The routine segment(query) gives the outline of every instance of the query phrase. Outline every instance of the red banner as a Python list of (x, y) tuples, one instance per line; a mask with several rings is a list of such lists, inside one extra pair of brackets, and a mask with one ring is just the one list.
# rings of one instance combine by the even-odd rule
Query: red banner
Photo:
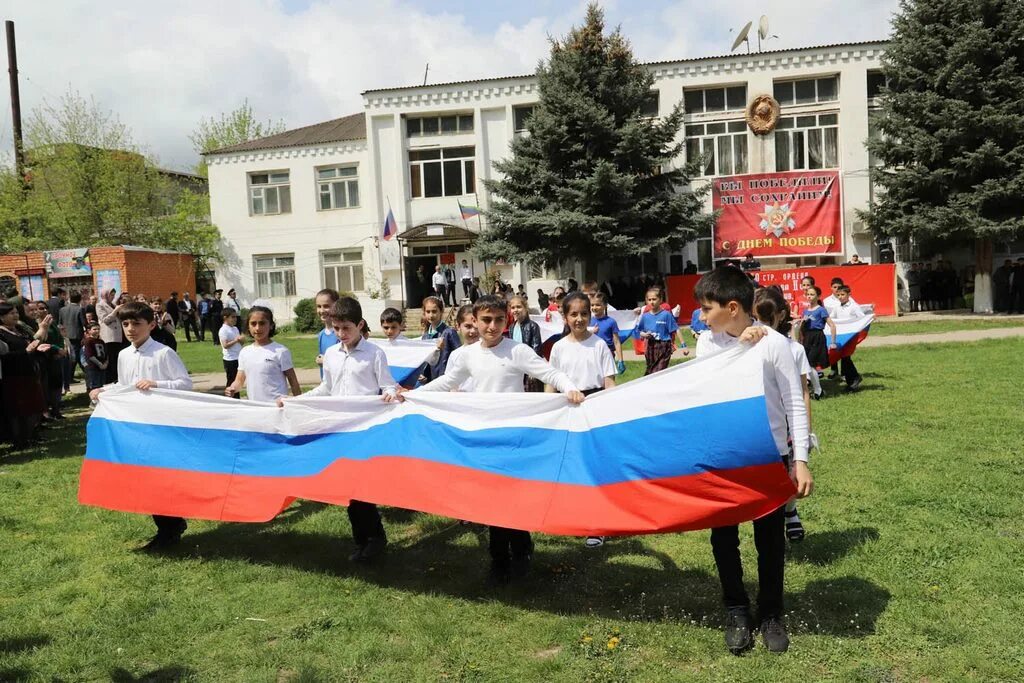
[[(861, 305), (873, 304), (875, 316), (897, 316), (897, 301), (895, 265), (891, 264), (857, 266), (828, 266), (778, 270), (765, 270), (752, 273), (761, 285), (779, 285), (795, 312), (804, 305), (800, 283), (802, 278), (809, 275), (814, 278), (816, 286), (822, 289), (823, 297), (829, 293), (831, 279), (839, 277), (851, 288), (851, 297)], [(693, 296), (693, 290), (701, 275), (679, 275), (666, 278), (669, 302), (673, 305), (680, 304), (682, 308), (679, 319), (687, 325), (693, 310), (698, 304)]]
[(720, 177), (713, 180), (712, 202), (714, 210), (720, 212), (714, 235), (714, 258), (742, 257), (749, 253), (757, 257), (797, 255), (803, 256), (842, 253), (842, 242), (840, 182), (837, 170), (802, 171)]

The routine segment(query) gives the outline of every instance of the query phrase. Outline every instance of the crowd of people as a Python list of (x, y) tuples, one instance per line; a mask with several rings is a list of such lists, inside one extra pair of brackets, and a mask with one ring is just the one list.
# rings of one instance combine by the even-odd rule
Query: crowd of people
[(1015, 262), (1010, 259), (1005, 259), (1003, 263), (994, 270), (992, 276), (993, 302), (993, 308), (996, 313), (1009, 314), (1024, 314), (1024, 257), (1019, 257)]
[(912, 312), (946, 310), (954, 309), (963, 305), (964, 288), (960, 277), (950, 261), (939, 260), (933, 264), (932, 262), (914, 262), (906, 273), (910, 310)]
[(220, 325), (220, 310), (242, 310), (232, 288), (224, 300), (221, 291), (202, 295), (195, 303), (188, 292), (172, 292), (168, 298), (108, 290), (98, 295), (89, 291), (68, 291), (58, 286), (48, 300), (26, 300), (15, 288), (0, 293), (0, 423), (0, 441), (21, 449), (40, 441), (49, 422), (64, 419), (62, 408), (63, 397), (70, 392), (72, 384), (81, 376), (90, 390), (118, 381), (118, 356), (128, 344), (119, 315), (129, 304), (146, 306), (154, 315), (153, 339), (173, 350), (177, 347), (176, 329), (184, 326), (187, 341), (202, 341), (207, 330), (215, 337)]
[[(399, 309), (385, 308), (378, 321), (385, 338), (369, 343), (369, 327), (358, 301), (325, 288), (315, 296), (316, 309), (324, 326), (318, 341), (321, 382), (303, 395), (289, 349), (274, 340), (276, 325), (271, 309), (254, 305), (240, 330), (235, 308), (222, 307), (216, 338), (223, 357), (227, 396), (283, 404), (295, 396), (379, 395), (386, 402), (403, 401), (408, 391), (447, 392), (558, 392), (577, 405), (593, 394), (614, 387), (625, 366), (612, 300), (617, 288), (634, 293), (613, 299), (639, 314), (632, 336), (645, 344), (646, 375), (666, 370), (677, 345), (689, 353), (675, 309), (665, 300), (664, 286), (653, 278), (607, 284), (570, 282), (547, 295), (546, 311), (559, 314), (565, 330), (553, 340), (544, 340), (524, 292), (483, 294), (446, 316), (445, 300), (429, 295), (423, 302), (418, 338), (437, 344), (429, 360), (402, 387), (390, 374), (384, 345), (401, 342), (410, 324)], [(739, 343), (753, 343), (764, 359), (765, 389), (772, 432), (781, 460), (789, 468), (799, 497), (810, 493), (814, 484), (807, 462), (814, 438), (810, 431), (811, 396), (822, 396), (818, 373), (829, 366), (824, 330), (835, 316), (811, 281), (806, 283), (806, 308), (796, 321), (778, 287), (760, 288), (741, 269), (726, 265), (702, 277), (695, 293), (700, 303), (691, 326), (699, 357)], [(743, 584), (736, 526), (712, 529), (711, 543), (727, 612), (725, 638), (728, 649), (738, 654), (752, 646), (755, 631), (773, 652), (788, 649), (788, 637), (781, 619), (786, 538), (797, 543), (805, 534), (794, 500), (754, 522), (760, 586), (756, 621)], [(191, 378), (172, 346), (154, 339), (172, 316), (160, 302), (132, 301), (97, 309), (96, 324), (113, 315), (132, 350), (133, 360), (114, 359), (109, 351), (99, 354), (115, 382), (145, 390), (155, 387), (191, 389)], [(488, 527), (489, 579), (499, 586), (527, 574), (535, 547), (529, 531)], [(360, 564), (384, 555), (389, 541), (379, 510), (372, 502), (352, 500), (348, 510), (355, 548), (349, 559)], [(154, 516), (157, 531), (146, 547), (155, 551), (178, 543), (189, 525), (183, 518)], [(840, 307), (855, 306), (841, 282), (832, 288)], [(585, 539), (586, 547), (600, 548), (607, 540), (596, 535)], [(101, 402), (103, 387), (90, 384), (90, 397)], [(852, 389), (860, 377), (843, 370)], [(52, 336), (46, 328), (32, 352)], [(793, 327), (802, 329), (799, 340), (790, 336)]]

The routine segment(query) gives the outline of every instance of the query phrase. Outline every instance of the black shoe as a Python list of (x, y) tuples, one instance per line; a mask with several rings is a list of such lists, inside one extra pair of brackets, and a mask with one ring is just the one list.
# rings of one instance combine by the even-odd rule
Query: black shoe
[(349, 557), (350, 561), (355, 562), (370, 562), (384, 553), (388, 542), (385, 537), (372, 537), (364, 544), (360, 545), (356, 551)]
[(181, 541), (181, 534), (171, 533), (157, 533), (152, 539), (139, 549), (143, 552), (160, 552), (176, 545)]
[(530, 566), (532, 558), (532, 554), (524, 554), (526, 555), (513, 556), (511, 562), (511, 573), (513, 577), (518, 579), (523, 578), (529, 573)]
[(724, 636), (727, 647), (731, 653), (738, 656), (753, 647), (752, 621), (749, 612), (745, 607), (729, 611), (724, 629)]
[(824, 398), (825, 398), (825, 391), (823, 388), (822, 390), (815, 394), (811, 394), (811, 399), (812, 397), (815, 401), (819, 401)]
[[(832, 372), (828, 374), (828, 379), (830, 380), (834, 380), (838, 378), (840, 373), (836, 372)], [(820, 375), (822, 373), (819, 373), (819, 377)]]
[(790, 643), (788, 635), (784, 626), (780, 618), (776, 617), (769, 617), (762, 621), (759, 629), (766, 648), (771, 652), (776, 653), (783, 653), (787, 651)]
[(862, 378), (863, 377), (859, 376), (849, 383), (848, 388), (849, 391), (853, 391), (857, 390), (862, 383)]
[(487, 583), (493, 587), (500, 587), (508, 584), (511, 579), (511, 573), (509, 564), (492, 560), (488, 573), (487, 579)]

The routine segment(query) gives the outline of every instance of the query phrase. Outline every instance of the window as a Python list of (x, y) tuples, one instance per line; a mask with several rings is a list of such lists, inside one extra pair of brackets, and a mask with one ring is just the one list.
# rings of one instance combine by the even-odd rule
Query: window
[(712, 252), (712, 239), (709, 237), (697, 239), (697, 267), (699, 272), (706, 272), (711, 270), (713, 265)]
[(407, 136), (411, 138), (447, 134), (471, 133), (474, 129), (474, 114), (449, 114), (435, 116), (406, 118)]
[(659, 91), (655, 90), (649, 92), (645, 97), (640, 109), (640, 113), (641, 117), (652, 118), (658, 117), (659, 113), (659, 109), (660, 95)]
[(717, 112), (729, 110), (741, 110), (746, 107), (747, 91), (746, 85), (739, 85), (735, 86), (688, 90), (684, 90), (684, 109), (686, 114), (698, 114), (708, 112)]
[(748, 142), (745, 122), (741, 121), (686, 125), (686, 139), (687, 161), (703, 158), (703, 166), (700, 175), (705, 177), (748, 173)]
[(415, 198), (426, 197), (457, 196), (475, 193), (475, 147), (470, 146), (423, 150), (409, 150), (409, 165), (411, 184), (411, 196)]
[(254, 256), (257, 287), (257, 296), (261, 298), (269, 298), (295, 296), (296, 292), (294, 261), (294, 254)]
[(883, 73), (880, 71), (867, 71), (867, 96), (869, 100), (874, 99), (880, 96), (882, 87), (886, 85), (886, 79)]
[(466, 244), (453, 244), (449, 245), (438, 245), (426, 247), (412, 247), (412, 256), (422, 256), (443, 254), (450, 253), (464, 253), (469, 251), (470, 245)]
[(291, 212), (289, 175), (288, 171), (249, 173), (250, 199), (250, 215), (271, 215)]
[(807, 169), (838, 168), (838, 114), (826, 114), (779, 118), (776, 128), (775, 137), (776, 171)]
[(799, 105), (835, 101), (838, 93), (838, 76), (833, 76), (825, 78), (808, 79), (774, 82), (774, 97), (780, 105)]
[(514, 132), (518, 134), (526, 132), (526, 125), (529, 118), (533, 115), (534, 109), (534, 105), (514, 106), (513, 111)]
[(342, 208), (351, 208), (359, 206), (359, 196), (357, 172), (357, 166), (333, 166), (316, 169), (317, 176), (319, 203), (319, 210), (326, 210)]
[(321, 259), (323, 278), (323, 286), (338, 291), (356, 292), (364, 289), (362, 250), (353, 250), (351, 251), (336, 251), (322, 252)]

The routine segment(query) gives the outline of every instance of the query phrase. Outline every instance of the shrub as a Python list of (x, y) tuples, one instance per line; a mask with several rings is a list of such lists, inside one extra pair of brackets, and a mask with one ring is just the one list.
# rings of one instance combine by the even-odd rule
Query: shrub
[(293, 310), (295, 315), (293, 323), (295, 327), (296, 331), (304, 333), (316, 332), (322, 328), (322, 324), (316, 312), (315, 300), (312, 298), (305, 298), (298, 301)]

